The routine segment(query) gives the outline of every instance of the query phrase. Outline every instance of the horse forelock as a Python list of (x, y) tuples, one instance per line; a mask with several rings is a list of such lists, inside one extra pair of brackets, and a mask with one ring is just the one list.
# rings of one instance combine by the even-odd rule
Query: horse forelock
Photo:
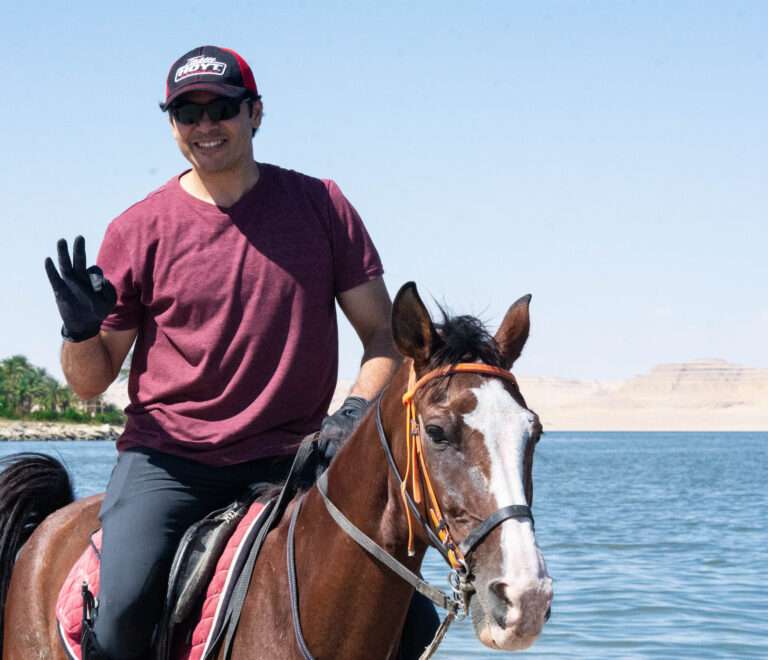
[(433, 369), (442, 366), (464, 362), (480, 362), (493, 366), (500, 366), (504, 363), (498, 344), (480, 320), (470, 315), (450, 316), (441, 306), (442, 322), (435, 325), (441, 342), (430, 357), (428, 366)]
[[(438, 347), (434, 350), (424, 370), (427, 371), (450, 365), (461, 363), (480, 363), (503, 368), (505, 361), (498, 344), (480, 319), (469, 315), (449, 316), (445, 309), (439, 306), (442, 317), (442, 322), (435, 324), (440, 340)], [(429, 382), (425, 387), (433, 400), (445, 399), (453, 376)], [(517, 385), (510, 383), (509, 390), (511, 395), (521, 407), (528, 408), (525, 400)]]

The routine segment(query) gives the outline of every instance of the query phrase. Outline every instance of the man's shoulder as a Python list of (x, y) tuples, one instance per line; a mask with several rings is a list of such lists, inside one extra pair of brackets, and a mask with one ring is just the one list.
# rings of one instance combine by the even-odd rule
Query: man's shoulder
[(322, 193), (329, 189), (329, 185), (334, 183), (330, 180), (313, 176), (291, 169), (268, 163), (260, 163), (259, 165), (265, 173), (271, 180), (284, 187), (293, 188), (299, 187), (310, 193)]
[(155, 217), (171, 206), (177, 194), (178, 184), (178, 177), (174, 177), (164, 184), (148, 193), (145, 197), (130, 206), (113, 219), (109, 225), (126, 231), (138, 223), (146, 222), (148, 218)]

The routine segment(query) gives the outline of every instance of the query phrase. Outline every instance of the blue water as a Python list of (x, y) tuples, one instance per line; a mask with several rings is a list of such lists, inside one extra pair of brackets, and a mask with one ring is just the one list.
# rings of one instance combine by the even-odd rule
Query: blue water
[[(546, 434), (539, 445), (534, 469), (536, 533), (556, 585), (552, 616), (539, 641), (524, 654), (529, 658), (768, 658), (768, 433), (550, 433)], [(71, 467), (79, 496), (103, 490), (115, 457), (111, 443), (64, 442), (36, 443), (0, 443), (0, 456), (22, 450), (39, 450), (57, 454)], [(495, 658), (504, 655), (484, 648), (475, 638), (470, 622), (455, 622), (436, 658)], [(436, 555), (430, 554), (423, 571), (429, 579), (444, 584), (447, 570)]]

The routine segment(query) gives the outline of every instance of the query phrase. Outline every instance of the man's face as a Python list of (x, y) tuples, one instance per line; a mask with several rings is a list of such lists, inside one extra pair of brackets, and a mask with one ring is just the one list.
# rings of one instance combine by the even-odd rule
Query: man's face
[[(249, 114), (249, 105), (247, 101), (241, 101), (239, 114), (231, 119), (216, 121), (211, 121), (205, 112), (199, 122), (189, 125), (182, 124), (171, 115), (172, 130), (177, 143), (182, 153), (197, 171), (204, 174), (219, 173), (249, 165), (253, 159), (252, 142), (252, 130), (259, 127), (261, 116), (261, 103), (255, 100), (253, 115)], [(177, 103), (188, 103), (205, 104), (217, 98), (212, 92), (194, 91), (182, 96)]]

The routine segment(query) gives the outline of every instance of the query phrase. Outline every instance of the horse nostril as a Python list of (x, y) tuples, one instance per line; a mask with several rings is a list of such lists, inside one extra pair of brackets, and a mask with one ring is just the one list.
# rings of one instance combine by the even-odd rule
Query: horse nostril
[(497, 624), (502, 630), (506, 629), (508, 624), (511, 624), (516, 617), (514, 612), (515, 604), (507, 596), (508, 583), (502, 580), (493, 580), (487, 585), (492, 597), (491, 615)]
[(501, 579), (496, 579), (487, 583), (489, 607), (488, 613), (495, 621), (500, 628), (505, 629), (512, 627), (521, 629), (534, 627), (538, 630), (551, 618), (551, 591), (544, 585), (534, 582), (525, 586), (519, 586)]
[(502, 580), (493, 580), (487, 585), (492, 594), (501, 602), (506, 604), (510, 604), (510, 603), (506, 595), (506, 591), (508, 586), (508, 583)]

